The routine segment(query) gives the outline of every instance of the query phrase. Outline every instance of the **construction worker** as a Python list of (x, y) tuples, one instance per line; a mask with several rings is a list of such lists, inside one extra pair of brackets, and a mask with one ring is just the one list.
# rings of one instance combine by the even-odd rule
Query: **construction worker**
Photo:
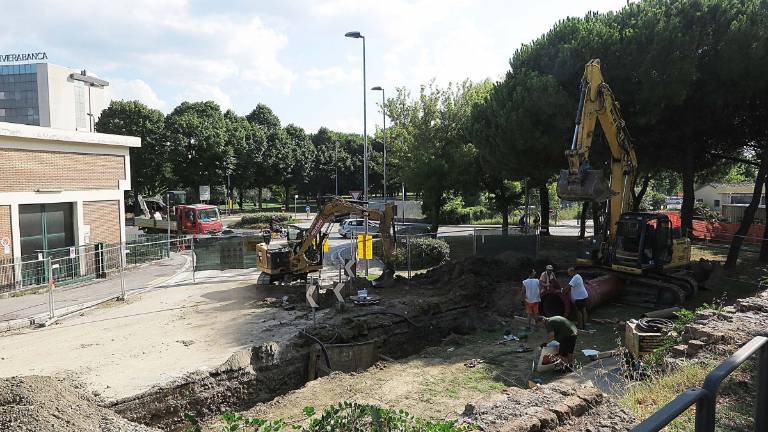
[(570, 267), (568, 270), (568, 274), (571, 278), (569, 282), (568, 289), (572, 301), (575, 306), (578, 319), (579, 328), (586, 331), (586, 323), (588, 319), (587, 311), (588, 301), (588, 294), (582, 277), (576, 272), (574, 267)]
[[(539, 316), (536, 321), (543, 325), (547, 333), (548, 341), (556, 340), (559, 344), (559, 349), (558, 356), (564, 367), (569, 368), (573, 368), (575, 346), (578, 334), (578, 330), (574, 324), (566, 318), (561, 316), (556, 316), (548, 317)], [(542, 343), (542, 347), (546, 345), (546, 343)]]
[(558, 281), (554, 273), (554, 269), (551, 264), (546, 266), (545, 271), (541, 275), (539, 279), (540, 286), (541, 292), (546, 292), (552, 290), (560, 290), (560, 286)]
[(528, 330), (532, 329), (532, 326), (539, 313), (539, 307), (541, 299), (540, 294), (539, 281), (536, 277), (536, 269), (530, 269), (529, 277), (522, 282), (524, 288), (525, 300), (525, 308), (528, 321), (527, 320)]

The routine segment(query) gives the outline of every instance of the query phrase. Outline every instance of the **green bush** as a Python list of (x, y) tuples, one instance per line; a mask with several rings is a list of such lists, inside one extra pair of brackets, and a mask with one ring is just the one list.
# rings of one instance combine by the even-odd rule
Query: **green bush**
[[(410, 240), (410, 252), (411, 258), (410, 265), (412, 270), (416, 270), (434, 267), (447, 261), (450, 255), (450, 247), (448, 243), (443, 240), (427, 237), (417, 237)], [(394, 263), (397, 268), (406, 268), (408, 265), (408, 248), (405, 242), (400, 243), (394, 255)]]
[(234, 227), (239, 228), (252, 227), (250, 228), (259, 227), (265, 227), (269, 226), (270, 222), (274, 218), (275, 223), (280, 224), (288, 223), (292, 221), (292, 215), (288, 213), (270, 212), (263, 212), (265, 213), (260, 213), (244, 215), (239, 222), (234, 225)]
[(486, 208), (482, 206), (465, 207), (463, 199), (459, 196), (451, 199), (441, 208), (440, 218), (440, 222), (444, 224), (456, 225), (457, 224), (468, 224), (478, 220), (489, 219), (494, 216), (494, 212), (490, 211)]
[[(294, 423), (289, 423), (281, 419), (268, 421), (263, 419), (244, 417), (240, 415), (227, 412), (219, 417), (224, 422), (221, 431), (231, 431), (240, 430), (254, 432), (276, 432), (292, 430), (307, 432), (323, 432), (327, 431), (344, 432), (370, 431), (413, 432), (466, 432), (476, 429), (470, 425), (460, 425), (455, 421), (431, 421), (416, 417), (403, 410), (393, 410), (371, 405), (345, 401), (325, 409), (319, 417), (315, 417), (315, 409), (311, 407), (305, 407), (303, 411), (305, 416), (310, 420), (304, 426)], [(202, 432), (202, 426), (194, 416), (185, 414), (185, 418), (191, 425), (186, 432)]]

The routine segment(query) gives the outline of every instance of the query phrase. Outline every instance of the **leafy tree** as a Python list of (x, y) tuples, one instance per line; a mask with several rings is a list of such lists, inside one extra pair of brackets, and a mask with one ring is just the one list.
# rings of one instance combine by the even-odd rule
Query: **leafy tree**
[(183, 102), (166, 117), (165, 124), (166, 133), (171, 147), (169, 155), (174, 174), (180, 185), (193, 188), (201, 185), (222, 184), (226, 182), (226, 174), (231, 171), (234, 165), (233, 150), (228, 144), (227, 137), (227, 125), (224, 117), (217, 103), (210, 101), (205, 102)]
[(161, 192), (169, 186), (171, 171), (168, 161), (168, 146), (164, 138), (164, 114), (158, 110), (152, 109), (138, 101), (112, 101), (107, 109), (102, 112), (98, 121), (95, 126), (97, 132), (121, 135), (137, 136), (141, 138), (141, 148), (130, 148), (131, 166), (131, 178), (134, 209), (135, 215), (140, 212), (138, 201), (138, 195), (154, 195)]
[[(409, 92), (402, 88), (398, 89), (396, 96), (387, 101), (387, 111), (392, 121), (392, 137), (402, 138), (405, 146), (393, 148), (390, 153), (401, 167), (397, 175), (401, 178), (412, 188), (422, 193), (423, 208), (431, 223), (432, 230), (436, 233), (440, 218), (440, 210), (445, 202), (446, 193), (450, 191), (459, 191), (468, 187), (468, 176), (465, 170), (474, 163), (475, 150), (464, 132), (464, 125), (470, 114), (473, 104), (480, 100), (484, 92), (491, 86), (487, 83), (474, 84), (466, 81), (457, 85), (450, 84), (445, 88), (441, 88), (432, 83), (422, 87), (417, 98), (412, 98)], [(471, 181), (477, 181), (476, 177)]]
[(288, 199), (290, 186), (298, 187), (310, 177), (314, 164), (315, 152), (314, 147), (310, 138), (303, 129), (293, 124), (289, 124), (284, 129), (284, 133), (286, 138), (280, 152), (282, 158), (276, 164), (280, 166), (283, 173), (282, 182), (285, 194), (285, 200), (284, 204), (288, 209)]
[[(258, 196), (257, 201), (259, 208), (262, 208), (262, 188), (272, 185), (283, 185), (283, 177), (285, 173), (293, 164), (293, 153), (287, 148), (290, 144), (279, 119), (270, 108), (263, 104), (259, 104), (245, 117), (249, 122), (263, 131), (266, 141), (260, 159), (261, 172), (253, 177), (254, 182), (253, 186), (258, 188)], [(287, 192), (283, 202), (287, 210)]]
[(479, 150), (481, 164), (485, 173), (494, 173), (501, 179), (522, 180), (527, 178), (539, 191), (541, 198), (542, 234), (548, 234), (549, 220), (549, 193), (547, 183), (565, 162), (564, 151), (568, 142), (568, 125), (574, 108), (566, 94), (554, 79), (529, 70), (509, 71), (504, 80), (496, 84), (485, 102), (476, 106), (472, 115), (472, 120), (467, 128), (474, 144)]
[(224, 115), (227, 128), (226, 136), (227, 144), (233, 151), (234, 163), (231, 174), (231, 187), (230, 194), (237, 188), (239, 208), (243, 209), (245, 190), (255, 187), (260, 188), (267, 186), (263, 173), (268, 170), (270, 161), (265, 158), (266, 140), (266, 135), (261, 127), (250, 123), (245, 117), (239, 116), (229, 109)]

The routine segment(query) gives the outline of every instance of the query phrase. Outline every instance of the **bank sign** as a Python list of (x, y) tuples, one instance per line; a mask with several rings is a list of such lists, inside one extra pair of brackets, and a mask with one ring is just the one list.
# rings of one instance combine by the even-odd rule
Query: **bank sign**
[(21, 62), (36, 61), (47, 60), (48, 58), (46, 52), (37, 52), (33, 53), (29, 53), (7, 54), (0, 54), (0, 63)]

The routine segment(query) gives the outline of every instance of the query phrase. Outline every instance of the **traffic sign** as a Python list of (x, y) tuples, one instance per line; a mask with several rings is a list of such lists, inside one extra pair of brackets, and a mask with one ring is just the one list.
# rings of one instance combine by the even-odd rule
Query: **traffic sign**
[(352, 190), (351, 189), (350, 194), (353, 200), (358, 200), (360, 197), (362, 193), (362, 191), (356, 190)]
[(372, 235), (365, 235), (361, 234), (357, 236), (357, 241), (358, 245), (357, 250), (357, 255), (358, 259), (373, 259), (373, 246)]

